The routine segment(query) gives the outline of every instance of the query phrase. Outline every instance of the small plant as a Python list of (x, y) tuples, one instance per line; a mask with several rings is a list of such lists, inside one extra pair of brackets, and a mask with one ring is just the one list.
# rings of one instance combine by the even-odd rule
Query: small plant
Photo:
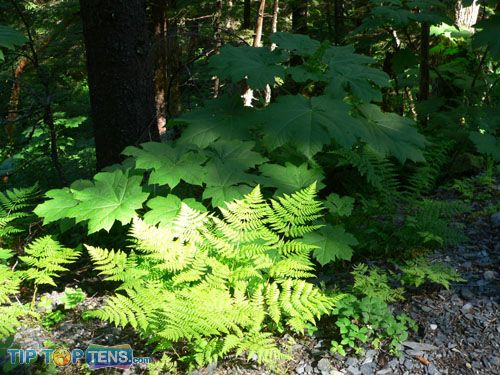
[(449, 289), (450, 285), (450, 282), (465, 282), (466, 280), (461, 277), (455, 270), (441, 263), (430, 263), (426, 258), (416, 258), (418, 259), (408, 261), (400, 267), (403, 273), (402, 282), (407, 285), (412, 285), (418, 287), (427, 281), (435, 283)]
[(313, 276), (314, 265), (311, 261), (311, 253), (316, 247), (305, 242), (302, 237), (319, 229), (322, 225), (314, 222), (322, 216), (322, 206), (315, 198), (315, 186), (266, 202), (258, 186), (243, 199), (228, 203), (221, 211), (221, 216), (199, 212), (182, 203), (180, 212), (170, 226), (151, 227), (139, 219), (135, 219), (131, 232), (134, 242), (134, 251), (129, 253), (86, 246), (97, 269), (109, 280), (122, 282), (115, 295), (109, 299), (103, 308), (86, 314), (123, 326), (130, 325), (158, 344), (159, 348), (168, 349), (181, 340), (185, 352), (179, 359), (191, 367), (211, 363), (229, 353), (246, 354), (249, 359), (256, 357), (258, 362), (273, 365), (288, 356), (277, 347), (273, 334), (288, 329), (301, 333), (323, 315), (328, 314), (341, 296), (330, 297), (305, 279)]
[(396, 288), (390, 285), (388, 275), (384, 272), (376, 267), (369, 268), (366, 264), (357, 264), (351, 273), (354, 277), (354, 281), (353, 290), (358, 294), (365, 295), (365, 296), (377, 298), (385, 302), (393, 302), (399, 300), (404, 300), (404, 288)]
[(64, 309), (69, 310), (76, 308), (79, 304), (85, 301), (86, 295), (81, 288), (76, 288), (76, 289), (68, 287), (66, 287), (63, 295), (61, 298), (60, 302), (64, 305)]

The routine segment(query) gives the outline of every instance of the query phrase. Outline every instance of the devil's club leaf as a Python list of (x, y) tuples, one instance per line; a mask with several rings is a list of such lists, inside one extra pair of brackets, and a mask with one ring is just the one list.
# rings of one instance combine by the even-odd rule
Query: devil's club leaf
[(117, 220), (124, 224), (128, 224), (135, 215), (137, 210), (141, 208), (143, 203), (150, 194), (142, 191), (141, 184), (142, 176), (128, 176), (128, 170), (116, 170), (112, 172), (104, 172), (96, 174), (94, 178), (94, 186), (74, 191), (74, 198), (79, 201), (79, 204), (70, 209), (67, 216), (74, 217), (77, 222), (88, 220), (89, 233), (95, 232), (101, 229), (109, 230), (115, 221)]
[[(28, 39), (22, 34), (16, 30), (8, 26), (0, 25), (0, 48), (14, 49), (15, 46), (20, 46), (24, 44)], [(0, 60), (1, 62), (4, 58), (3, 52), (0, 49)]]
[(221, 49), (220, 53), (212, 57), (209, 64), (215, 75), (222, 79), (231, 79), (234, 83), (246, 78), (248, 85), (252, 88), (263, 88), (268, 84), (274, 83), (276, 77), (284, 77), (284, 68), (278, 65), (283, 59), (283, 55), (277, 51), (273, 52), (265, 48), (258, 48), (247, 46), (235, 47), (228, 44)]
[(267, 161), (267, 158), (252, 150), (255, 146), (255, 142), (245, 141), (218, 141), (213, 144), (208, 152), (209, 155), (212, 155), (213, 159), (219, 160), (227, 166), (241, 170), (245, 170), (249, 168), (252, 168)]
[(43, 217), (43, 223), (46, 224), (62, 219), (67, 217), (68, 210), (72, 208), (78, 204), (78, 200), (74, 199), (73, 194), (69, 188), (65, 188), (63, 189), (57, 189), (48, 191), (45, 195), (50, 199), (40, 204), (36, 207), (34, 211), (39, 217)]
[(337, 259), (350, 260), (353, 253), (352, 245), (353, 247), (359, 243), (352, 234), (345, 232), (344, 226), (334, 226), (326, 225), (317, 232), (309, 233), (304, 236), (304, 241), (309, 244), (317, 246), (313, 253), (313, 254), (321, 265), (324, 265)]
[(356, 120), (349, 116), (349, 106), (342, 102), (325, 96), (308, 99), (300, 95), (296, 96), (285, 96), (278, 98), (277, 102), (272, 105), (266, 110), (261, 112), (259, 117), (263, 126), (265, 146), (271, 151), (278, 147), (288, 144), (294, 146), (306, 156), (310, 158), (331, 142), (332, 136), (341, 146), (350, 147), (356, 140), (350, 128), (356, 124)]
[(364, 118), (364, 126), (359, 128), (361, 138), (375, 150), (384, 155), (392, 154), (403, 164), (407, 158), (414, 161), (424, 161), (422, 150), (426, 143), (425, 138), (419, 134), (413, 125), (413, 121), (393, 113), (388, 113), (382, 112), (378, 106), (371, 104), (365, 104), (358, 107)]
[(249, 130), (254, 124), (253, 116), (248, 115), (253, 111), (247, 107), (244, 107), (239, 97), (222, 96), (216, 99), (207, 101), (204, 106), (184, 114), (174, 121), (177, 123), (187, 123), (189, 125), (182, 135), (180, 142), (186, 144), (193, 144), (205, 149), (217, 139), (230, 140), (244, 140), (249, 138)]
[(271, 41), (276, 44), (279, 48), (288, 50), (293, 52), (299, 55), (305, 56), (314, 54), (318, 49), (320, 45), (319, 41), (312, 39), (309, 36), (301, 34), (293, 34), (289, 33), (277, 32), (270, 36)]
[(144, 215), (144, 221), (152, 226), (158, 224), (161, 226), (165, 226), (170, 224), (176, 218), (180, 211), (182, 202), (194, 209), (204, 212), (206, 209), (203, 205), (192, 198), (182, 200), (174, 195), (170, 194), (165, 197), (156, 197), (148, 201), (147, 205), (151, 210)]
[(485, 46), (489, 47), (490, 53), (496, 58), (500, 58), (500, 14), (497, 14), (487, 19), (480, 21), (476, 26), (482, 29), (474, 35), (474, 46)]
[(134, 156), (136, 159), (136, 167), (142, 169), (153, 169), (149, 179), (150, 184), (168, 185), (172, 190), (181, 180), (194, 185), (201, 185), (203, 181), (203, 177), (205, 173), (202, 165), (207, 159), (207, 157), (197, 152), (186, 147), (173, 147), (168, 144), (150, 142), (142, 145), (142, 149), (131, 147), (127, 148), (123, 153), (129, 156)]
[(324, 178), (324, 177), (320, 169), (309, 169), (306, 163), (299, 166), (296, 166), (290, 163), (285, 163), (285, 166), (274, 164), (263, 164), (260, 168), (263, 177), (261, 180), (264, 186), (277, 188), (276, 195), (280, 195), (284, 193), (292, 193), (308, 186), (317, 181), (319, 190), (325, 186), (319, 182)]
[(475, 145), (477, 150), (482, 154), (486, 154), (492, 156), (497, 163), (500, 159), (500, 145), (497, 137), (487, 133), (483, 134), (479, 132), (470, 132), (469, 138)]
[(324, 203), (325, 206), (333, 216), (347, 216), (351, 215), (354, 205), (354, 198), (347, 196), (341, 197), (337, 194), (333, 193), (329, 195)]

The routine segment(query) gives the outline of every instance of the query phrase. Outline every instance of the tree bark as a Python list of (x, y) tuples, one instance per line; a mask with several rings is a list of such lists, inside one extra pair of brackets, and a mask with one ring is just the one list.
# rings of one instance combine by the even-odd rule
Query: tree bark
[(421, 35), (420, 58), (420, 73), (419, 96), (419, 101), (426, 101), (429, 97), (430, 84), (429, 67), (429, 54), (430, 32), (430, 28), (429, 24), (424, 22), (421, 26)]
[(96, 148), (97, 166), (98, 170), (123, 160), (121, 153), (126, 146), (133, 145), (152, 140), (159, 141), (158, 127), (156, 123), (154, 93), (152, 60), (146, 20), (146, 0), (80, 0), (86, 54), (92, 116)]
[(478, 1), (474, 0), (471, 6), (465, 7), (463, 6), (462, 1), (459, 0), (457, 3), (455, 15), (456, 15), (456, 24), (461, 28), (472, 31), (474, 26), (477, 21), (480, 9), (480, 5)]
[(261, 47), (261, 43), (263, 26), (264, 15), (266, 2), (265, 0), (260, 0), (257, 19), (255, 29), (255, 33), (253, 41), (253, 47)]
[(292, 29), (294, 33), (305, 34), (308, 30), (307, 20), (308, 8), (308, 1), (294, 0), (292, 4)]
[(167, 79), (166, 75), (167, 67), (167, 53), (166, 48), (167, 44), (166, 35), (166, 25), (167, 17), (166, 12), (167, 10), (165, 1), (159, 0), (155, 0), (152, 5), (151, 10), (151, 17), (153, 25), (153, 32), (154, 70), (155, 101), (157, 125), (159, 133), (162, 134), (166, 132), (167, 112), (166, 96), (167, 84)]
[[(222, 45), (221, 30), (222, 6), (222, 0), (216, 0), (215, 4), (214, 25), (214, 51), (217, 55), (219, 53)], [(216, 98), (219, 96), (220, 83), (220, 79), (216, 76), (214, 79), (213, 93), (213, 97)]]
[[(168, 76), (167, 95), (167, 117), (175, 115), (181, 112), (182, 108), (180, 84), (180, 72), (181, 50), (178, 37), (178, 18), (169, 16), (173, 13), (169, 11), (170, 15), (167, 13), (166, 25), (167, 39), (167, 72)], [(176, 7), (176, 0), (167, 0), (167, 9), (170, 11), (175, 11)]]
[(244, 29), (251, 29), (251, 0), (244, 0), (243, 20), (242, 27)]
[(335, 33), (334, 38), (335, 44), (339, 45), (343, 39), (344, 37), (344, 12), (343, 1), (341, 0), (335, 0), (334, 3), (334, 19)]

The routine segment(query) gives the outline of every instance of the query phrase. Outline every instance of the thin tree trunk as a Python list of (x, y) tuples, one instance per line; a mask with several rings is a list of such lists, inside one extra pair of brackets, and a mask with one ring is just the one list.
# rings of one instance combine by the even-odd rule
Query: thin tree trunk
[[(168, 118), (181, 112), (182, 108), (180, 84), (180, 61), (181, 51), (178, 38), (178, 21), (177, 17), (171, 17), (167, 16), (166, 21), (167, 45), (167, 75), (168, 79), (167, 90), (167, 112)], [(176, 0), (167, 0), (167, 8), (171, 14), (176, 8)]]
[(243, 20), (242, 27), (244, 29), (251, 29), (251, 0), (244, 0)]
[(271, 27), (271, 31), (272, 33), (276, 33), (277, 31), (278, 20), (279, 12), (279, 0), (274, 0), (273, 6), (273, 10)]
[(340, 44), (344, 37), (344, 12), (343, 1), (341, 0), (335, 0), (334, 3), (334, 18), (335, 32), (334, 39), (336, 45)]
[(86, 53), (92, 117), (96, 147), (97, 167), (100, 171), (103, 167), (123, 161), (121, 153), (126, 146), (139, 144), (148, 141), (159, 141), (159, 134), (156, 122), (151, 47), (148, 36), (145, 0), (80, 0), (80, 4)]
[(477, 21), (480, 9), (480, 3), (476, 0), (473, 1), (472, 5), (465, 7), (463, 6), (462, 1), (459, 0), (457, 3), (455, 15), (456, 15), (456, 24), (461, 28), (472, 31), (474, 29), (473, 27)]
[(165, 133), (166, 129), (167, 115), (166, 91), (167, 87), (167, 79), (166, 75), (167, 67), (167, 53), (166, 48), (167, 44), (166, 35), (166, 5), (165, 1), (159, 0), (155, 0), (152, 6), (152, 12), (153, 32), (154, 38), (153, 42), (154, 58), (154, 70), (155, 100), (157, 125), (160, 135)]
[(421, 35), (420, 58), (420, 73), (419, 96), (419, 101), (426, 101), (429, 97), (430, 84), (429, 67), (429, 54), (430, 32), (430, 28), (429, 24), (424, 22), (421, 26)]
[[(222, 0), (216, 0), (215, 4), (214, 27), (214, 43), (215, 45), (214, 50), (217, 55), (219, 53), (222, 45), (221, 32), (222, 5)], [(213, 93), (213, 97), (216, 98), (219, 96), (220, 84), (220, 79), (216, 76), (214, 79)]]
[(264, 15), (266, 2), (265, 0), (260, 0), (257, 19), (255, 29), (255, 33), (253, 41), (253, 47), (261, 47), (261, 43), (263, 26)]
[(234, 20), (232, 12), (233, 12), (233, 5), (234, 5), (232, 0), (227, 0), (227, 15), (225, 24), (225, 28), (230, 30), (234, 28)]
[(292, 29), (294, 33), (305, 34), (308, 30), (307, 20), (308, 10), (308, 1), (294, 0), (292, 4)]

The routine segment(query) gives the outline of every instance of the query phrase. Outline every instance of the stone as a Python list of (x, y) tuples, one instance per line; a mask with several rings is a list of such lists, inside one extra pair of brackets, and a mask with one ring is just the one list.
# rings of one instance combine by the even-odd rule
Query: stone
[(362, 374), (358, 367), (353, 366), (349, 366), (347, 369), (347, 373), (351, 375), (362, 375)]
[(424, 351), (419, 350), (415, 350), (409, 349), (411, 350), (407, 350), (404, 352), (410, 356), (422, 356), (424, 355)]
[(427, 351), (433, 351), (438, 349), (439, 348), (435, 346), (430, 344), (425, 343), (421, 343), (410, 341), (406, 341), (401, 344), (414, 350)]
[(345, 373), (341, 371), (334, 369), (330, 371), (330, 375), (344, 375)]
[(439, 372), (435, 366), (436, 365), (430, 364), (427, 367), (427, 373), (430, 375), (438, 375), (439, 373)]
[(295, 372), (298, 374), (303, 374), (305, 373), (305, 369), (306, 365), (304, 364), (300, 366), (295, 369)]
[(385, 369), (378, 370), (376, 373), (376, 375), (393, 375), (395, 374), (393, 370), (390, 368), (383, 368)]
[(363, 362), (363, 364), (368, 364), (373, 362), (375, 357), (377, 356), (378, 352), (377, 350), (369, 350), (366, 352), (365, 359)]
[(466, 300), (470, 300), (474, 298), (474, 295), (470, 289), (471, 288), (462, 288), (460, 291), (460, 295)]
[(212, 363), (207, 366), (206, 365), (206, 370), (205, 370), (207, 374), (211, 374), (214, 373), (217, 368), (217, 362), (214, 362)]
[(328, 375), (330, 372), (332, 366), (331, 365), (328, 359), (324, 358), (323, 358), (318, 362), (317, 367), (317, 369), (323, 374)]
[(472, 310), (473, 306), (471, 303), (466, 303), (461, 309), (462, 313), (465, 314), (469, 313)]
[(500, 212), (495, 212), (497, 213), (492, 214), (490, 218), (491, 220), (492, 225), (495, 227), (500, 227)]
[(485, 271), (483, 275), (484, 279), (491, 281), (496, 279), (496, 272), (494, 271)]
[(405, 359), (404, 365), (406, 369), (411, 370), (413, 369), (414, 365), (412, 360), (408, 359), (406, 361)]
[(438, 326), (435, 324), (430, 324), (430, 326), (429, 326), (432, 331), (433, 329), (433, 331), (437, 329)]
[(354, 357), (350, 357), (346, 360), (345, 365), (348, 366), (353, 366), (357, 365), (359, 361), (355, 358)]
[(372, 362), (373, 363), (367, 363), (362, 365), (360, 369), (362, 375), (372, 375), (374, 374), (376, 365)]

